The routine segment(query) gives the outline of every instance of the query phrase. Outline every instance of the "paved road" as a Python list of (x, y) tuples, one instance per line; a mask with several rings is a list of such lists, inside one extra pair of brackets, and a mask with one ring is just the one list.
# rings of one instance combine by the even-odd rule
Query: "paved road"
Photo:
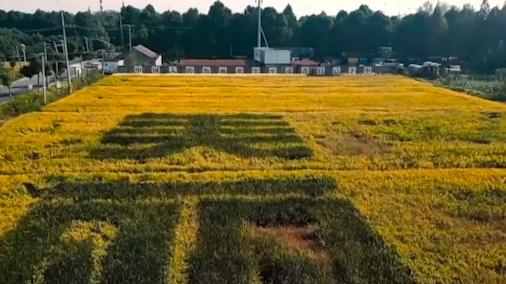
[[(18, 95), (28, 90), (29, 89), (29, 85), (33, 85), (32, 86), (35, 91), (40, 84), (40, 88), (43, 88), (43, 83), (41, 79), (38, 86), (37, 77), (38, 76), (35, 76), (31, 79), (25, 77), (14, 82), (11, 88), (12, 94), (14, 96)], [(10, 100), (8, 88), (4, 86), (0, 85), (0, 103)], [(54, 83), (54, 76), (49, 76), (48, 78), (49, 84)]]

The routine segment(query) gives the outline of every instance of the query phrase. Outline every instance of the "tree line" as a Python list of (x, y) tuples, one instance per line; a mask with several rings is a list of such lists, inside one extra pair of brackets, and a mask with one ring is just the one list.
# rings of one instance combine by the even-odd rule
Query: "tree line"
[[(268, 6), (262, 10), (263, 27), (269, 46), (276, 47), (301, 46), (314, 48), (316, 59), (341, 57), (343, 53), (355, 56), (373, 56), (379, 46), (392, 46), (397, 57), (403, 59), (426, 59), (434, 56), (457, 57), (477, 71), (489, 72), (501, 67), (506, 67), (506, 4), (502, 7), (492, 7), (484, 0), (480, 8), (475, 10), (471, 5), (457, 7), (441, 4), (433, 5), (427, 2), (415, 13), (402, 16), (388, 16), (380, 11), (373, 11), (366, 4), (351, 12), (341, 11), (337, 15), (317, 14), (297, 18), (289, 4), (282, 12)], [(256, 45), (257, 20), (258, 16), (256, 7), (249, 6), (241, 13), (234, 13), (222, 3), (217, 0), (205, 14), (195, 9), (190, 9), (184, 13), (173, 11), (158, 12), (151, 4), (142, 9), (126, 6), (119, 11), (64, 13), (65, 20), (68, 25), (69, 49), (70, 54), (86, 54), (90, 51), (128, 45), (129, 39), (128, 25), (132, 25), (132, 43), (145, 45), (163, 54), (166, 59), (189, 58), (225, 58), (241, 56), (252, 57), (252, 47)], [(39, 10), (32, 14), (0, 10), (0, 61), (18, 57), (15, 47), (23, 43), (27, 45), (29, 53), (40, 52), (43, 41), (58, 43), (61, 38), (61, 16), (59, 12), (47, 12)]]

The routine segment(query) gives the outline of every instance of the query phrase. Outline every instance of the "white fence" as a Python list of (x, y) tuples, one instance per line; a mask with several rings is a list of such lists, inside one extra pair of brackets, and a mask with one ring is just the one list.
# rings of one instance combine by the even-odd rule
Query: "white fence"
[(173, 65), (169, 66), (121, 66), (117, 69), (119, 73), (134, 73), (138, 74), (143, 73), (162, 74), (166, 73), (179, 74), (298, 74), (312, 76), (333, 76), (363, 74), (374, 74), (374, 68), (370, 66), (297, 66), (272, 66), (268, 67), (248, 66), (180, 66)]

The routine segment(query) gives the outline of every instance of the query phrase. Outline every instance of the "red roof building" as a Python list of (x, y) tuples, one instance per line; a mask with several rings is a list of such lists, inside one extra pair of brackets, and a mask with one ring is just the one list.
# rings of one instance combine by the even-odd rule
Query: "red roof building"
[(180, 60), (180, 66), (202, 67), (241, 67), (239, 66), (245, 67), (249, 65), (247, 60), (243, 59), (184, 59)]
[(306, 59), (302, 59), (304, 60), (293, 61), (292, 64), (297, 67), (314, 67), (319, 66), (319, 63), (312, 60)]

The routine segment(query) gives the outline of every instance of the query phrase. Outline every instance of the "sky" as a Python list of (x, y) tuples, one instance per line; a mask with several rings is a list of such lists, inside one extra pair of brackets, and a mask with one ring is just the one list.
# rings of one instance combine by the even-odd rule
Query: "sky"
[[(389, 15), (402, 15), (416, 11), (426, 0), (263, 0), (264, 6), (272, 6), (281, 11), (290, 2), (296, 15), (300, 16), (318, 13), (324, 11), (330, 15), (335, 15), (341, 10), (345, 10), (349, 11), (357, 8), (362, 4), (366, 4), (374, 10), (381, 10)], [(71, 12), (75, 12), (89, 8), (93, 11), (99, 10), (99, 0), (0, 0), (0, 10), (17, 10), (27, 12), (32, 12), (38, 9), (47, 10), (66, 10)], [(148, 4), (152, 4), (158, 12), (162, 12), (169, 9), (183, 12), (192, 7), (198, 8), (200, 12), (207, 13), (209, 6), (216, 0), (107, 0), (103, 0), (103, 5), (105, 10), (119, 10), (123, 1), (127, 5), (131, 5), (139, 8), (143, 8)], [(235, 12), (242, 12), (247, 5), (255, 5), (255, 0), (221, 0), (224, 4)], [(483, 0), (443, 0), (442, 2), (461, 7), (467, 3), (471, 4), (478, 9)], [(505, 0), (488, 0), (492, 6), (503, 6)], [(432, 0), (433, 3), (437, 3), (437, 0)]]

